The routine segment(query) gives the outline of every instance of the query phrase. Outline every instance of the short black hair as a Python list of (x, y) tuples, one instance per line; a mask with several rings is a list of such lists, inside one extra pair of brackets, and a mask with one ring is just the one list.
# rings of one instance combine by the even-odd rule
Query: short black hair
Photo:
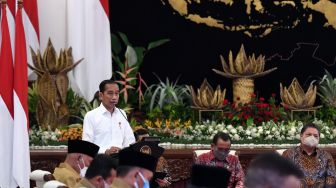
[(105, 90), (105, 86), (108, 84), (116, 84), (117, 86), (117, 83), (115, 81), (111, 80), (103, 80), (99, 85), (99, 90), (100, 92), (104, 92)]
[(320, 129), (317, 125), (313, 123), (308, 123), (310, 124), (306, 124), (306, 125), (302, 127), (300, 134), (302, 135), (308, 128), (313, 128), (317, 130), (319, 135), (320, 135)]
[(140, 128), (136, 130), (135, 133), (140, 136), (142, 135), (149, 134), (148, 130), (143, 128)]
[(216, 145), (219, 139), (222, 139), (224, 141), (230, 141), (231, 143), (231, 139), (229, 135), (229, 134), (222, 132), (218, 132), (213, 138), (212, 143)]
[(262, 186), (276, 187), (281, 184), (286, 177), (290, 176), (294, 176), (299, 179), (303, 178), (303, 173), (298, 166), (297, 166), (291, 161), (281, 156), (278, 153), (273, 152), (267, 153), (260, 155), (252, 161), (248, 169), (247, 174), (245, 180), (245, 184), (246, 188), (256, 188)]
[(139, 136), (146, 135), (144, 134), (149, 134), (148, 130), (143, 128), (140, 128), (136, 130), (135, 129), (134, 134), (136, 141), (139, 141)]
[(117, 161), (108, 155), (104, 154), (98, 154), (92, 161), (90, 165), (87, 170), (86, 175), (85, 173), (85, 178), (90, 179), (91, 179), (97, 176), (102, 176), (104, 180), (105, 179), (110, 176), (111, 176), (111, 169), (116, 169), (117, 165)]
[(124, 165), (126, 166), (118, 166), (117, 171), (117, 176), (120, 177), (124, 177), (133, 169), (138, 167), (131, 166), (128, 166)]

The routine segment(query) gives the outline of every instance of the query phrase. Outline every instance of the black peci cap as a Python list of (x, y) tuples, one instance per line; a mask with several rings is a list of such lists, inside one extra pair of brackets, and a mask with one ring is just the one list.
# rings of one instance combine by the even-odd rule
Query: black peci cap
[(68, 153), (78, 153), (85, 154), (94, 158), (97, 154), (99, 150), (99, 146), (98, 146), (95, 144), (87, 141), (81, 140), (68, 140)]
[(119, 152), (119, 166), (135, 166), (147, 169), (153, 172), (154, 173), (155, 172), (158, 160), (158, 158), (147, 154), (135, 151), (129, 147), (127, 148), (125, 148), (120, 151)]

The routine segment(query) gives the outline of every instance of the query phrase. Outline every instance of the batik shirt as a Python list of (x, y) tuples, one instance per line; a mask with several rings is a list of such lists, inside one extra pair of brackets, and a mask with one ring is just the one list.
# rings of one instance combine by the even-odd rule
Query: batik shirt
[(283, 156), (291, 160), (300, 167), (304, 174), (304, 178), (301, 182), (301, 188), (323, 188), (329, 185), (333, 185), (335, 182), (336, 175), (334, 162), (331, 154), (327, 152), (317, 148), (312, 155), (309, 155), (299, 146), (291, 149), (286, 150), (283, 154)]
[(237, 156), (233, 155), (228, 155), (225, 160), (222, 161), (215, 158), (213, 151), (211, 149), (211, 151), (200, 155), (197, 159), (196, 162), (197, 164), (211, 166), (221, 167), (225, 168), (231, 172), (230, 183), (229, 181), (228, 188), (242, 188), (245, 186), (243, 185), (244, 179), (244, 173), (241, 165)]

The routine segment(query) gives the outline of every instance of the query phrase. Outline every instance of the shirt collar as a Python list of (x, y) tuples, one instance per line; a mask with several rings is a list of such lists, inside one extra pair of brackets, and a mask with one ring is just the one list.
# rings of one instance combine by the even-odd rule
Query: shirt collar
[(61, 162), (59, 167), (61, 168), (65, 168), (73, 172), (73, 173), (78, 175), (79, 177), (79, 173), (73, 168), (71, 167), (73, 166), (69, 166), (71, 165), (65, 162), (62, 163)]
[[(99, 107), (98, 108), (99, 113), (102, 114), (108, 113), (111, 114), (105, 107), (105, 106), (101, 103)], [(116, 112), (116, 108), (115, 106), (113, 113), (115, 113)]]
[[(320, 152), (320, 151), (321, 150), (316, 147), (313, 153), (311, 153), (313, 154), (309, 156), (318, 156)], [(305, 154), (303, 155), (308, 155), (306, 151), (305, 152), (300, 144), (299, 149), (300, 153)]]

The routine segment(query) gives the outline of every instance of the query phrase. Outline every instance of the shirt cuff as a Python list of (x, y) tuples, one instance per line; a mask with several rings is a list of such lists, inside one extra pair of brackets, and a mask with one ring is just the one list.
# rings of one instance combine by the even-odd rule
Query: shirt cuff
[(104, 154), (107, 149), (108, 148), (104, 148), (100, 147), (98, 153), (100, 154)]

